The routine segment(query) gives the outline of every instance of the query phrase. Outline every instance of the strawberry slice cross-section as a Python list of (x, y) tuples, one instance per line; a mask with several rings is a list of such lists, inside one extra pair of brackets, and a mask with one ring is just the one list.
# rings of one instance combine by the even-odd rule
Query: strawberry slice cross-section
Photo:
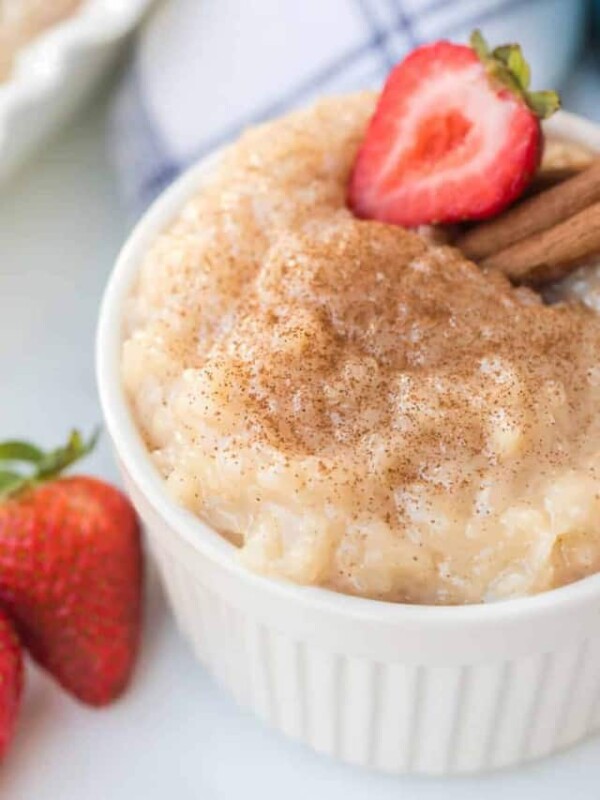
[(519, 197), (530, 182), (539, 164), (543, 141), (540, 119), (555, 111), (560, 102), (555, 92), (529, 92), (529, 69), (518, 45), (504, 45), (491, 52), (477, 31), (468, 46), (443, 41), (419, 47), (393, 69), (387, 81), (357, 157), (349, 186), (349, 204), (357, 216), (410, 227), (426, 224), (449, 223), (487, 218), (500, 212)]

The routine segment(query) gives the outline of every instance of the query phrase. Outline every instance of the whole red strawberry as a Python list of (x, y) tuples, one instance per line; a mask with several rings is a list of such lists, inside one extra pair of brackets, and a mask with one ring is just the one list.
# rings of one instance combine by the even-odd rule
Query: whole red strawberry
[(0, 610), (0, 759), (3, 758), (12, 739), (21, 701), (24, 679), (22, 650), (16, 633), (10, 621), (4, 612)]
[(66, 447), (47, 453), (21, 442), (10, 442), (0, 445), (0, 458), (10, 462), (29, 461), (34, 467), (33, 474), (25, 477), (9, 470), (0, 474), (0, 603), (12, 617), (22, 641), (35, 659), (81, 701), (94, 705), (103, 705), (116, 698), (128, 684), (138, 649), (141, 607), (142, 561), (139, 526), (134, 510), (122, 493), (102, 481), (89, 477), (60, 477), (61, 472), (91, 449), (93, 441), (86, 445), (75, 431)]
[(518, 198), (529, 184), (539, 164), (543, 141), (540, 119), (548, 116), (559, 107), (559, 99), (555, 92), (529, 92), (529, 68), (518, 45), (504, 45), (491, 51), (478, 31), (472, 35), (470, 47), (442, 41), (419, 47), (393, 69), (389, 76), (357, 157), (349, 187), (349, 204), (357, 216), (410, 227), (433, 223), (449, 223), (486, 218), (498, 213)]

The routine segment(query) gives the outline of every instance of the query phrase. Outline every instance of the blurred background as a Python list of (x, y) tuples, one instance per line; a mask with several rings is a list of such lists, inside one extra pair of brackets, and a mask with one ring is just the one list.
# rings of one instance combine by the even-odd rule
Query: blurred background
[(534, 88), (564, 88), (566, 106), (590, 115), (599, 113), (600, 73), (594, 63), (593, 17), (600, 5), (589, 0), (306, 0), (302, 2), (271, 0), (245, 3), (240, 0), (174, 0), (159, 6), (140, 38), (117, 102), (113, 145), (124, 195), (130, 208), (140, 211), (188, 164), (233, 137), (247, 125), (315, 99), (319, 95), (380, 86), (392, 65), (417, 44), (443, 37), (465, 42), (474, 28), (479, 27), (492, 44), (519, 40), (532, 66)]
[[(329, 93), (380, 86), (392, 64), (418, 43), (441, 37), (463, 40), (478, 25), (492, 44), (519, 40), (532, 64), (534, 88), (561, 88), (566, 108), (600, 121), (600, 0), (157, 0), (84, 0), (76, 17), (42, 36), (19, 56), (13, 75), (0, 88), (0, 404), (0, 439), (25, 436), (51, 447), (74, 425), (90, 431), (101, 418), (94, 377), (94, 336), (99, 300), (116, 256), (136, 216), (190, 163), (238, 134), (246, 126)], [(0, 796), (9, 800), (130, 800), (134, 798), (236, 798), (249, 786), (259, 786), (264, 799), (284, 796), (289, 800), (326, 796), (332, 800), (388, 800), (398, 797), (398, 783), (323, 762), (250, 721), (201, 674), (171, 625), (157, 586), (149, 596), (146, 645), (135, 685), (122, 703), (101, 716), (77, 705), (36, 673), (31, 678), (18, 740), (0, 775)], [(402, 796), (414, 800), (465, 800), (521, 797), (598, 798), (600, 744), (594, 740), (568, 754), (525, 770), (481, 780), (443, 782), (402, 781)], [(87, 466), (92, 472), (118, 482), (115, 465), (105, 439)], [(0, 49), (3, 15), (26, 0), (0, 0)], [(190, 696), (206, 712), (190, 716)], [(55, 0), (33, 0), (41, 7)], [(29, 89), (19, 88), (29, 74)]]

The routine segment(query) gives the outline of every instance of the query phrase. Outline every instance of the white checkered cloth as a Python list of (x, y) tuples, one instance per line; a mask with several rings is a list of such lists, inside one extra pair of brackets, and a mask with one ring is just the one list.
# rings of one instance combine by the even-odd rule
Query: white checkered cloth
[(441, 37), (465, 41), (473, 28), (479, 26), (492, 44), (520, 40), (531, 62), (536, 89), (559, 86), (577, 53), (585, 24), (585, 0), (251, 0), (172, 0), (163, 4), (140, 35), (132, 61), (115, 104), (113, 135), (115, 156), (127, 205), (134, 214), (139, 213), (176, 177), (193, 162), (236, 136), (242, 128), (324, 95), (381, 85), (391, 66), (417, 44)]

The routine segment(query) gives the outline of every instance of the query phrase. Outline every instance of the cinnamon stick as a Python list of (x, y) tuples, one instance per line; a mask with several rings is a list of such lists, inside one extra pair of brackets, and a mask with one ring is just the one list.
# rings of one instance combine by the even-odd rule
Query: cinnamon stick
[(536, 195), (568, 180), (580, 174), (590, 167), (591, 162), (560, 167), (550, 167), (540, 169), (523, 195), (523, 199)]
[(600, 202), (596, 202), (578, 213), (546, 230), (534, 234), (480, 261), (482, 268), (501, 271), (515, 283), (537, 286), (562, 278), (579, 265), (600, 254)]
[(600, 159), (595, 159), (592, 165), (574, 177), (528, 199), (492, 220), (478, 225), (458, 239), (455, 244), (468, 257), (477, 261), (483, 259), (535, 234), (544, 231), (578, 213), (593, 203), (600, 201)]

